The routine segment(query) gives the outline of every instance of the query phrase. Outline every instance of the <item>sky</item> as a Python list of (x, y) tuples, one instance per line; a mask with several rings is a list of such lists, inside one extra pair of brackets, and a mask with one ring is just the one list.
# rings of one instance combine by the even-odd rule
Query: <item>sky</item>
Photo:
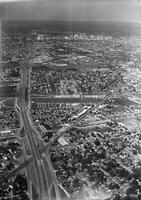
[(141, 23), (141, 0), (43, 0), (21, 0), (16, 0), (13, 3), (12, 0), (0, 0), (1, 4), (1, 12), (4, 19), (16, 20), (20, 19), (27, 20), (25, 19), (34, 20), (62, 20), (83, 21), (103, 21), (134, 22)]

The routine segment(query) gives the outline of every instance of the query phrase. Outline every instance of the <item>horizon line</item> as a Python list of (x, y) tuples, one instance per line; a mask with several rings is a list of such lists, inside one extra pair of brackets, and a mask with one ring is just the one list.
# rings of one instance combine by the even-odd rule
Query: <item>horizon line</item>
[[(141, 26), (141, 22), (135, 21), (116, 21), (112, 20), (114, 21), (110, 20), (106, 21), (98, 20), (100, 21), (85, 20), (81, 21), (83, 20), (71, 20), (72, 24), (74, 22), (86, 23), (84, 22), (91, 23), (122, 23), (126, 24), (124, 23), (129, 24), (140, 24)], [(62, 20), (58, 19), (60, 20), (54, 19), (56, 20), (50, 19), (38, 19), (40, 20), (32, 19), (2, 19), (1, 17), (1, 21), (7, 21), (11, 22), (18, 21), (16, 22), (21, 21), (30, 21), (28, 22), (33, 21), (37, 22), (40, 21), (46, 22), (44, 21), (49, 22), (67, 22), (71, 23), (70, 22), (69, 20), (65, 20), (61, 19)]]

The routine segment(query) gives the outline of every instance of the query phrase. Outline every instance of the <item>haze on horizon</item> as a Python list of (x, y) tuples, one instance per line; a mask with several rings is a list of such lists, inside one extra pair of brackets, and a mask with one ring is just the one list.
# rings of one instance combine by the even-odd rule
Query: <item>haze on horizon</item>
[(132, 22), (141, 23), (141, 3), (138, 2), (141, 0), (37, 0), (21, 0), (16, 0), (13, 3), (12, 0), (0, 0), (0, 2), (6, 2), (1, 4), (3, 13), (2, 18), (6, 20), (63, 20), (68, 21), (66, 20), (79, 21), (103, 21)]

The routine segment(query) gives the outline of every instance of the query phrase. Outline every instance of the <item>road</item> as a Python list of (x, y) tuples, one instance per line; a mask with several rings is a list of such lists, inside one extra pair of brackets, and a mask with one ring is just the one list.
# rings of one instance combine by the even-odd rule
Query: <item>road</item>
[[(25, 58), (25, 62), (23, 63), (23, 67), (21, 71), (21, 89), (22, 93), (21, 98), (17, 100), (17, 105), (20, 117), (23, 123), (24, 128), (28, 142), (30, 151), (31, 151), (31, 155), (33, 160), (33, 164), (35, 173), (37, 187), (36, 188), (38, 195), (38, 200), (59, 200), (68, 199), (69, 195), (67, 193), (59, 183), (58, 183), (55, 172), (54, 172), (52, 164), (50, 160), (50, 156), (48, 150), (46, 149), (44, 153), (41, 154), (39, 150), (40, 149), (44, 146), (43, 141), (40, 140), (35, 133), (34, 129), (33, 129), (31, 121), (29, 115), (29, 110), (27, 105), (29, 105), (25, 100), (25, 92), (27, 85), (27, 79), (29, 64), (29, 60)], [(40, 148), (39, 148), (39, 144), (40, 144)], [(23, 144), (26, 145), (28, 144)]]
[[(9, 173), (4, 176), (4, 177), (0, 179), (0, 186), (8, 179), (14, 176), (15, 175), (24, 168), (28, 166), (32, 161), (33, 163), (33, 156), (30, 156), (30, 158), (28, 158), (20, 165)], [(42, 155), (42, 152), (44, 157), (44, 151), (45, 153), (46, 149), (49, 149), (51, 145), (55, 143), (68, 129), (70, 127), (66, 127), (64, 130), (64, 127), (58, 130), (58, 132), (57, 136), (56, 136), (47, 144), (45, 146), (41, 146), (41, 148), (39, 148), (39, 150)]]
[(65, 97), (60, 97), (62, 98), (57, 97), (53, 97), (37, 96), (33, 96), (32, 94), (31, 99), (31, 100), (37, 103), (97, 103), (102, 102), (105, 97), (105, 95), (102, 96), (102, 95), (98, 97), (86, 97), (78, 98), (80, 97), (76, 98), (72, 97), (71, 98)]
[[(40, 159), (40, 155), (36, 146), (36, 143), (34, 138), (32, 134), (32, 130), (28, 121), (28, 119), (26, 111), (25, 92), (25, 90), (27, 86), (27, 63), (24, 63), (23, 67), (24, 66), (25, 66), (22, 71), (21, 81), (22, 91), (22, 95), (19, 101), (16, 101), (20, 103), (19, 104), (20, 116), (23, 122), (24, 129), (26, 133), (30, 147), (31, 153), (33, 157), (34, 168), (36, 173), (35, 175), (38, 188), (37, 186), (38, 193), (40, 191), (42, 195), (43, 191), (43, 189), (41, 177), (41, 173), (38, 166), (39, 164), (38, 165)], [(42, 199), (41, 197), (40, 199)]]

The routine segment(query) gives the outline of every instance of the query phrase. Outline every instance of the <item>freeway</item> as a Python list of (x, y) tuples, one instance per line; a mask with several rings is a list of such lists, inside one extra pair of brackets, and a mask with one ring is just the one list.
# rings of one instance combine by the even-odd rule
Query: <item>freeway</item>
[[(23, 62), (23, 67), (21, 71), (21, 88), (22, 94), (20, 98), (16, 101), (17, 103), (16, 107), (22, 121), (29, 146), (30, 151), (31, 155), (32, 156), (30, 161), (33, 161), (33, 165), (35, 173), (36, 181), (36, 188), (38, 195), (38, 200), (57, 200), (68, 199), (69, 195), (68, 194), (58, 182), (52, 164), (50, 160), (50, 156), (47, 148), (44, 149), (44, 153), (41, 154), (40, 150), (44, 145), (43, 141), (40, 140), (35, 132), (35, 131), (32, 125), (29, 114), (30, 110), (28, 107), (30, 105), (25, 99), (25, 93), (27, 86), (28, 76), (29, 76), (28, 70), (29, 66), (29, 62), (28, 58), (26, 58), (24, 64)], [(28, 171), (29, 174), (34, 174), (29, 172), (31, 171)], [(28, 143), (24, 144), (22, 145), (28, 145), (26, 144)], [(39, 145), (40, 143), (40, 148), (38, 147)], [(29, 88), (31, 86), (29, 85), (28, 85)]]
[(20, 103), (21, 101), (19, 108), (20, 108), (20, 112), (24, 127), (28, 140), (30, 147), (31, 153), (33, 157), (33, 161), (36, 174), (35, 174), (37, 186), (37, 188), (39, 196), (39, 200), (48, 200), (48, 185), (47, 181), (48, 177), (46, 175), (46, 169), (45, 169), (43, 161), (38, 148), (37, 147), (37, 142), (34, 134), (30, 123), (29, 120), (29, 116), (27, 115), (25, 97), (25, 92), (27, 85), (27, 67), (26, 65), (29, 63), (26, 63), (26, 64), (24, 68), (23, 67), (22, 76), (22, 97)]
[[(33, 163), (33, 156), (30, 156), (32, 157), (26, 159), (23, 163), (13, 170), (8, 174), (7, 174), (0, 179), (0, 187), (3, 183), (4, 182), (15, 175), (17, 173), (20, 171), (24, 168), (28, 166), (32, 161)], [(40, 154), (44, 153), (46, 150), (47, 148), (48, 150), (51, 146), (53, 144), (66, 132), (69, 128), (70, 127), (66, 126), (65, 130), (64, 127), (58, 130), (57, 136), (53, 137), (53, 138), (49, 143), (45, 145), (40, 148), (39, 149)]]
[[(32, 151), (33, 159), (35, 171), (36, 172), (35, 176), (37, 180), (36, 182), (38, 183), (38, 187), (37, 188), (38, 192), (42, 192), (42, 181), (40, 177), (40, 172), (38, 168), (38, 163), (36, 157), (36, 151), (38, 150), (35, 150), (34, 146), (36, 146), (36, 144), (34, 140), (32, 142), (32, 139), (30, 135), (30, 134), (32, 131), (30, 125), (28, 124), (28, 120), (26, 115), (25, 106), (26, 108), (25, 95), (25, 90), (27, 83), (27, 71), (25, 66), (23, 70), (22, 69), (21, 80), (22, 92), (22, 96), (19, 101), (16, 101), (20, 104), (16, 106), (19, 107), (19, 111), (20, 111), (19, 113), (21, 118), (23, 122), (25, 132), (28, 137), (29, 142), (31, 151)], [(27, 63), (23, 64), (26, 65), (27, 65)]]

